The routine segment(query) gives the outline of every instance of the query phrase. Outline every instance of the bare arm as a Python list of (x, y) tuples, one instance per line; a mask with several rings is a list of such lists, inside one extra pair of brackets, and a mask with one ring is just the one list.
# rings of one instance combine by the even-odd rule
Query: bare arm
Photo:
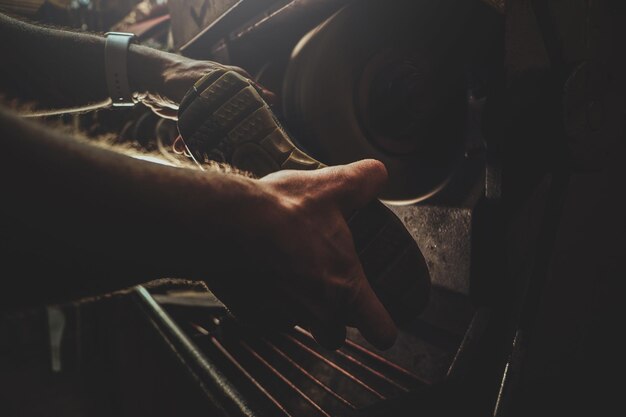
[[(178, 277), (202, 279), (238, 314), (250, 317), (265, 316), (302, 324), (310, 328), (319, 341), (330, 347), (337, 346), (345, 336), (345, 325), (354, 325), (373, 343), (381, 347), (389, 346), (395, 338), (395, 326), (368, 284), (357, 256), (344, 216), (373, 199), (385, 184), (386, 172), (381, 162), (369, 161), (312, 171), (282, 171), (259, 180), (232, 175), (167, 167), (133, 159), (115, 152), (94, 147), (0, 109), (0, 187), (3, 193), (1, 220), (4, 266), (16, 261), (13, 254), (19, 247), (34, 256), (19, 257), (15, 275), (2, 274), (5, 289), (9, 279), (28, 280), (28, 290), (16, 294), (0, 290), (2, 305), (22, 305), (28, 302), (72, 297), (131, 285), (158, 277)], [(45, 269), (39, 269), (31, 262), (45, 260)]]
[[(237, 235), (237, 218), (244, 207), (250, 207), (261, 194), (253, 181), (241, 176), (168, 167), (134, 159), (110, 150), (99, 148), (39, 124), (23, 120), (0, 108), (0, 135), (3, 151), (0, 157), (0, 181), (3, 194), (2, 217), (3, 231), (8, 227), (25, 237), (22, 242), (40, 255), (53, 260), (60, 265), (75, 267), (79, 273), (75, 276), (61, 275), (55, 276), (60, 294), (46, 294), (52, 299), (107, 289), (121, 288), (158, 277), (171, 276), (192, 276), (202, 272), (189, 262), (199, 254), (188, 243), (211, 236), (203, 242), (203, 250), (216, 252), (221, 244), (227, 245), (229, 236)], [(83, 285), (79, 281), (87, 276), (91, 284)], [(202, 225), (192, 224), (202, 217)]]
[[(386, 180), (385, 166), (373, 160), (310, 172), (283, 171), (259, 180), (213, 172), (206, 173), (157, 165), (93, 146), (19, 117), (0, 108), (0, 184), (5, 202), (1, 207), (3, 265), (18, 275), (1, 274), (3, 280), (21, 280), (23, 292), (0, 291), (2, 306), (22, 306), (29, 303), (47, 302), (124, 287), (159, 277), (178, 277), (202, 279), (239, 315), (300, 323), (310, 328), (319, 341), (332, 348), (342, 341), (348, 324), (358, 327), (367, 339), (381, 347), (389, 346), (395, 338), (395, 326), (365, 278), (344, 216), (375, 198)], [(3, 61), (0, 77), (0, 89), (19, 104), (34, 102), (35, 110), (81, 109), (106, 104), (107, 94), (103, 70), (104, 41), (101, 37), (35, 26), (0, 15), (0, 38), (12, 40), (0, 44)], [(220, 64), (192, 60), (132, 44), (129, 50), (128, 68), (130, 86), (148, 106), (169, 117), (188, 88), (208, 70)]]
[[(17, 108), (27, 109), (31, 114), (91, 109), (106, 106), (109, 100), (104, 70), (104, 50), (105, 40), (102, 36), (34, 25), (0, 14), (0, 55), (2, 62), (0, 69), (0, 93)], [(130, 89), (146, 104), (156, 110), (162, 110), (161, 115), (173, 117), (177, 105), (191, 85), (209, 70), (220, 65), (216, 62), (191, 60), (177, 55), (134, 44), (129, 47), (128, 68)], [(243, 73), (242, 69), (229, 67)]]

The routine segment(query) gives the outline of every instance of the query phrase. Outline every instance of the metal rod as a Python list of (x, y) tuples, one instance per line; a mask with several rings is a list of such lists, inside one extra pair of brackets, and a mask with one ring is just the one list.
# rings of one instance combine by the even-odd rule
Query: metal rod
[(294, 367), (311, 380), (317, 385), (323, 389), (332, 396), (353, 410), (357, 408), (349, 401), (341, 396), (317, 378), (310, 373), (281, 350), (277, 347), (267, 340), (263, 338), (263, 342), (271, 349), (278, 354)]
[(405, 376), (421, 384), (427, 385), (431, 385), (431, 382), (426, 380), (395, 363), (390, 361), (382, 356), (348, 339), (346, 339), (346, 345), (358, 351), (363, 354), (368, 356), (378, 361), (400, 373)]
[[(399, 389), (405, 392), (409, 392), (409, 389), (394, 381), (385, 375), (378, 371), (366, 365), (352, 356), (345, 353), (339, 350), (335, 351), (335, 353), (354, 364), (369, 372), (380, 379), (381, 379)], [(297, 330), (308, 337), (312, 338), (311, 334), (305, 330), (301, 328)]]
[(329, 366), (336, 370), (379, 398), (382, 399), (386, 399), (386, 397), (347, 371), (312, 349), (296, 339), (292, 336), (284, 333), (284, 336), (293, 343), (294, 343), (309, 353), (314, 356), (321, 360)]
[(238, 342), (251, 354), (266, 367), (275, 375), (279, 378), (294, 391), (321, 414), (326, 417), (331, 417), (330, 415), (294, 384), (287, 378), (283, 375), (268, 362), (255, 351), (246, 343), (243, 340)]
[(388, 377), (380, 372), (375, 370), (361, 362), (352, 356), (345, 353), (337, 349), (336, 353), (340, 356), (371, 373), (380, 379), (381, 379), (399, 389), (405, 392), (409, 392), (409, 389), (393, 380)]
[(189, 322), (190, 325), (203, 336), (209, 336), (210, 334), (210, 332), (204, 328), (197, 324), (193, 322)]
[(246, 378), (258, 389), (287, 417), (293, 417), (276, 398), (273, 397), (228, 351), (219, 341), (218, 339), (207, 330), (200, 326), (194, 323), (190, 323), (197, 331), (203, 335), (208, 337), (211, 342), (234, 366), (243, 373)]
[[(359, 351), (359, 352), (379, 361), (385, 365), (397, 371), (405, 376), (415, 380), (417, 382), (427, 385), (431, 385), (431, 382), (423, 379), (415, 374), (378, 354), (370, 350), (365, 347), (358, 344), (347, 338), (345, 342), (349, 347)], [(293, 327), (295, 330), (313, 340), (313, 336), (306, 330), (298, 326)]]

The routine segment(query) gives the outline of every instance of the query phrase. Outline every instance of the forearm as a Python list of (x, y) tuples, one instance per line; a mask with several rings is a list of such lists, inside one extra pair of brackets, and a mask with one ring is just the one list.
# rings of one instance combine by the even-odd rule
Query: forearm
[(231, 246), (230, 237), (237, 236), (238, 218), (242, 209), (250, 206), (257, 197), (256, 183), (243, 177), (168, 167), (133, 159), (115, 152), (95, 147), (38, 125), (21, 120), (0, 108), (0, 136), (3, 141), (3, 151), (0, 157), (0, 182), (4, 194), (2, 212), (4, 246), (11, 242), (27, 246), (26, 250), (45, 257), (55, 265), (48, 275), (28, 278), (41, 281), (56, 280), (54, 287), (68, 296), (108, 289), (122, 288), (159, 277), (205, 278), (196, 261), (204, 255), (203, 262), (212, 262), (207, 253), (217, 257)]
[(0, 88), (9, 100), (22, 104), (31, 104), (37, 109), (52, 109), (71, 108), (104, 103), (107, 97), (104, 69), (104, 39), (94, 35), (77, 33), (33, 25), (0, 14), (0, 36), (7, 41), (0, 43), (0, 50), (5, 64), (1, 66), (3, 74), (0, 80)]
[[(343, 340), (347, 323), (358, 327), (369, 341), (382, 348), (392, 345), (396, 332), (394, 323), (369, 284), (359, 260), (345, 216), (375, 197), (384, 186), (386, 171), (381, 162), (369, 161), (311, 171), (281, 171), (256, 180), (238, 176), (171, 168), (133, 159), (113, 152), (93, 147), (18, 118), (0, 109), (0, 137), (4, 142), (0, 156), (0, 189), (4, 193), (0, 213), (0, 265), (6, 268), (0, 276), (0, 309), (59, 301), (131, 285), (160, 277), (179, 277), (203, 279), (228, 307), (242, 318), (292, 321), (309, 327), (331, 349)], [(8, 280), (22, 280), (21, 292), (8, 292)]]
[[(109, 97), (106, 84), (104, 60), (105, 38), (99, 35), (49, 28), (26, 23), (0, 14), (0, 38), (12, 41), (0, 43), (0, 53), (4, 62), (0, 70), (0, 93), (18, 108), (27, 108), (36, 112), (51, 110), (61, 111), (99, 107), (108, 104)], [(131, 45), (129, 49), (128, 63), (129, 84), (133, 93), (158, 92), (164, 85), (163, 73), (177, 64), (178, 56), (139, 45)]]

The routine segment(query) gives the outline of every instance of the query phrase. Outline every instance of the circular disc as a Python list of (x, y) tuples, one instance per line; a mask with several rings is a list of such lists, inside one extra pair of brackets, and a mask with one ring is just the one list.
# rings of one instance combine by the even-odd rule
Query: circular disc
[(294, 49), (287, 71), (283, 91), (283, 103), (286, 120), (300, 146), (323, 163), (330, 165), (343, 164), (366, 158), (374, 158), (384, 162), (389, 173), (389, 183), (381, 198), (390, 203), (407, 204), (425, 199), (444, 187), (463, 154), (466, 101), (464, 75), (454, 37), (445, 28), (445, 15), (435, 1), (398, 1), (393, 3), (377, 0), (362, 0), (350, 3), (305, 36)]

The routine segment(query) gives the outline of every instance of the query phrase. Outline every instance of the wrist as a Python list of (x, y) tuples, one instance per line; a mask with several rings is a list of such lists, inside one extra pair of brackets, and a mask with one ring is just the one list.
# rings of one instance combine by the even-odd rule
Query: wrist
[(128, 54), (128, 70), (129, 84), (132, 93), (140, 98), (144, 97), (150, 94), (159, 94), (164, 89), (164, 80), (163, 73), (167, 70), (169, 63), (168, 54), (155, 49), (135, 44), (130, 44)]

